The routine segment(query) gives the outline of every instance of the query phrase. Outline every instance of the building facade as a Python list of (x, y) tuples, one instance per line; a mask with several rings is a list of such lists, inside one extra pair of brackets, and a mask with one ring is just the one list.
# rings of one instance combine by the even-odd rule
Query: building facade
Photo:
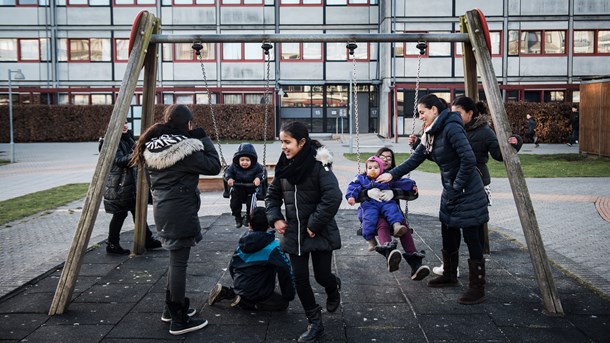
[[(8, 70), (21, 70), (26, 79), (12, 82), (14, 104), (112, 104), (123, 80), (128, 58), (128, 40), (133, 19), (140, 10), (147, 10), (160, 18), (162, 34), (230, 34), (263, 33), (299, 34), (350, 33), (459, 33), (459, 17), (472, 8), (479, 8), (485, 13), (490, 31), (493, 66), (505, 101), (578, 101), (580, 79), (608, 73), (610, 62), (610, 0), (400, 0), (0, 0), (0, 70), (0, 104), (8, 104)], [(415, 43), (361, 43), (351, 56), (345, 43), (278, 43), (271, 51), (268, 66), (260, 43), (200, 43), (204, 46), (199, 60), (189, 43), (162, 44), (160, 51), (156, 102), (165, 104), (238, 103), (261, 103), (266, 89), (272, 93), (277, 122), (296, 119), (306, 122), (314, 133), (337, 133), (350, 131), (349, 113), (357, 114), (359, 132), (375, 132), (387, 137), (410, 134), (412, 130), (415, 87), (419, 72), (419, 95), (434, 92), (449, 101), (464, 93), (461, 43), (427, 43), (423, 56)], [(134, 97), (130, 116), (137, 133), (139, 128), (141, 88)], [(357, 89), (357, 96), (351, 96), (350, 89)]]

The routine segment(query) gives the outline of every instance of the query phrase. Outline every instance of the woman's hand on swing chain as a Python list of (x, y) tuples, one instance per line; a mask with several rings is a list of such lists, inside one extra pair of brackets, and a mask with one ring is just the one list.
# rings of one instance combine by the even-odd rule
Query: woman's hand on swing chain
[(387, 183), (391, 181), (392, 181), (393, 176), (389, 173), (383, 173), (383, 174), (378, 177), (377, 177), (376, 181), (382, 183)]
[(307, 227), (307, 232), (310, 238), (314, 238), (315, 237), (315, 233), (313, 232), (308, 228)]
[(283, 220), (277, 220), (276, 222), (275, 220), (274, 226), (275, 230), (280, 234), (284, 234), (288, 226), (287, 222)]

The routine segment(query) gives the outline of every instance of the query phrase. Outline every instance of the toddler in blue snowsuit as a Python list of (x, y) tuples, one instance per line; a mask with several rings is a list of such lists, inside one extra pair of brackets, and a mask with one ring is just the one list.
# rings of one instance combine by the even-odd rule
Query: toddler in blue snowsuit
[(404, 218), (397, 202), (393, 200), (393, 194), (392, 189), (401, 189), (407, 191), (412, 190), (416, 185), (415, 181), (408, 178), (403, 178), (387, 183), (380, 183), (375, 181), (377, 177), (383, 173), (383, 163), (380, 158), (375, 155), (366, 160), (365, 169), (365, 173), (357, 175), (356, 177), (348, 186), (345, 197), (350, 205), (354, 205), (359, 194), (364, 190), (368, 190), (376, 188), (380, 190), (381, 194), (378, 200), (371, 199), (363, 201), (361, 205), (361, 209), (362, 235), (368, 243), (368, 250), (373, 251), (377, 245), (376, 234), (376, 226), (379, 216), (383, 215), (387, 222), (393, 226), (395, 237), (399, 237), (406, 233), (408, 229), (402, 222)]

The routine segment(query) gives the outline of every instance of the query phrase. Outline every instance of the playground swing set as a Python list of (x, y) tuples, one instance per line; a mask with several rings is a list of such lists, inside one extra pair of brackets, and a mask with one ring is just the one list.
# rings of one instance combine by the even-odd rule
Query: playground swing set
[[(357, 42), (418, 42), (418, 48), (425, 49), (425, 42), (454, 42), (463, 44), (463, 55), (465, 95), (478, 100), (478, 70), (488, 103), (503, 157), (505, 166), (545, 309), (546, 315), (563, 315), (563, 311), (539, 230), (531, 199), (517, 153), (507, 144), (511, 129), (491, 61), (489, 31), (483, 12), (474, 8), (460, 18), (460, 33), (431, 34), (427, 33), (374, 33), (352, 34), (223, 34), (161, 35), (160, 20), (146, 10), (138, 13), (132, 26), (129, 44), (129, 58), (123, 79), (108, 126), (104, 144), (85, 199), (81, 216), (49, 310), (49, 315), (62, 314), (67, 310), (90, 238), (102, 198), (102, 192), (121, 134), (121, 128), (125, 120), (142, 68), (144, 68), (142, 108), (142, 131), (152, 125), (158, 60), (158, 45), (164, 43), (194, 43), (192, 48), (197, 51), (202, 42), (263, 42), (267, 65), (264, 127), (263, 135), (264, 143), (263, 162), (266, 158), (266, 145), (269, 99), (269, 76), (271, 43), (294, 42), (346, 42), (352, 56)], [(136, 255), (144, 252), (145, 230), (148, 190), (144, 168), (139, 168), (134, 245), (133, 250)], [(204, 67), (201, 63), (205, 86), (209, 97), (210, 110), (222, 165), (227, 166), (223, 154)], [(357, 96), (354, 96), (353, 113), (355, 123), (358, 169), (360, 174), (360, 163)], [(416, 93), (419, 87), (420, 54), (418, 62)], [(351, 57), (354, 65), (353, 78), (355, 83), (355, 58)], [(355, 93), (358, 87), (352, 87)], [(414, 119), (417, 114), (414, 108)]]

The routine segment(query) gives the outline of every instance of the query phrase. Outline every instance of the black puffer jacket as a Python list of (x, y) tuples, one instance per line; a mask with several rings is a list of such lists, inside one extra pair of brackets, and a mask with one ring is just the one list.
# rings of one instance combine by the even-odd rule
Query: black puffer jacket
[[(233, 157), (233, 163), (229, 166), (225, 172), (224, 177), (225, 180), (233, 179), (235, 182), (244, 183), (250, 183), (254, 181), (254, 179), (258, 177), (263, 182), (263, 166), (257, 162), (258, 160), (257, 154), (253, 145), (249, 143), (241, 143)], [(239, 158), (244, 156), (249, 157), (251, 161), (250, 167), (246, 169), (242, 168), (239, 164)]]
[(436, 162), (440, 169), (443, 188), (441, 200), (439, 217), (440, 221), (450, 227), (458, 228), (469, 227), (483, 224), (489, 221), (488, 202), (481, 177), (476, 170), (476, 160), (464, 129), (462, 119), (458, 113), (447, 110), (440, 113), (428, 133), (434, 136), (432, 151), (427, 155), (425, 145), (420, 144), (409, 159), (389, 172), (394, 179), (399, 178), (416, 168), (427, 158)]
[[(320, 251), (331, 251), (341, 248), (341, 240), (339, 230), (334, 218), (342, 201), (342, 194), (335, 176), (330, 168), (332, 157), (326, 148), (322, 147), (317, 150), (316, 161), (310, 176), (301, 183), (293, 185), (285, 179), (274, 178), (268, 189), (265, 199), (267, 218), (271, 224), (278, 220), (287, 220), (288, 227), (280, 240), (282, 250), (291, 254), (300, 255), (305, 252)], [(307, 234), (307, 227), (316, 235), (312, 238)], [(285, 204), (286, 219), (281, 210), (282, 203)]]
[(200, 192), (197, 188), (200, 174), (209, 175), (217, 175), (220, 171), (220, 164), (219, 157), (210, 138), (206, 136), (201, 139), (189, 138), (182, 135), (164, 135), (147, 142), (144, 157), (152, 189), (154, 217), (159, 237), (166, 239), (180, 239), (193, 237), (199, 234), (201, 229), (198, 214), (200, 206)]
[[(498, 141), (495, 132), (488, 126), (488, 117), (479, 115), (475, 118), (465, 125), (466, 132), (468, 140), (470, 143), (476, 159), (477, 167), (481, 174), (484, 185), (488, 185), (491, 183), (491, 179), (487, 163), (489, 159), (489, 153), (496, 161), (503, 161), (503, 159)], [(518, 135), (514, 134), (510, 137), (516, 137), (518, 142), (514, 147), (518, 152), (523, 144), (522, 138)]]
[(273, 294), (277, 277), (283, 298), (288, 301), (294, 300), (296, 292), (292, 272), (291, 264), (275, 239), (274, 232), (249, 231), (240, 238), (238, 246), (233, 255), (229, 268), (234, 285), (235, 293), (255, 302), (265, 300)]
[[(104, 199), (103, 203), (106, 212), (112, 214), (122, 212), (130, 211), (135, 209), (136, 201), (136, 169), (129, 166), (129, 162), (133, 148), (135, 144), (135, 140), (131, 132), (132, 131), (128, 131), (121, 136), (115, 157), (105, 185), (105, 189), (103, 195)], [(100, 143), (98, 150), (101, 150), (102, 143)]]

